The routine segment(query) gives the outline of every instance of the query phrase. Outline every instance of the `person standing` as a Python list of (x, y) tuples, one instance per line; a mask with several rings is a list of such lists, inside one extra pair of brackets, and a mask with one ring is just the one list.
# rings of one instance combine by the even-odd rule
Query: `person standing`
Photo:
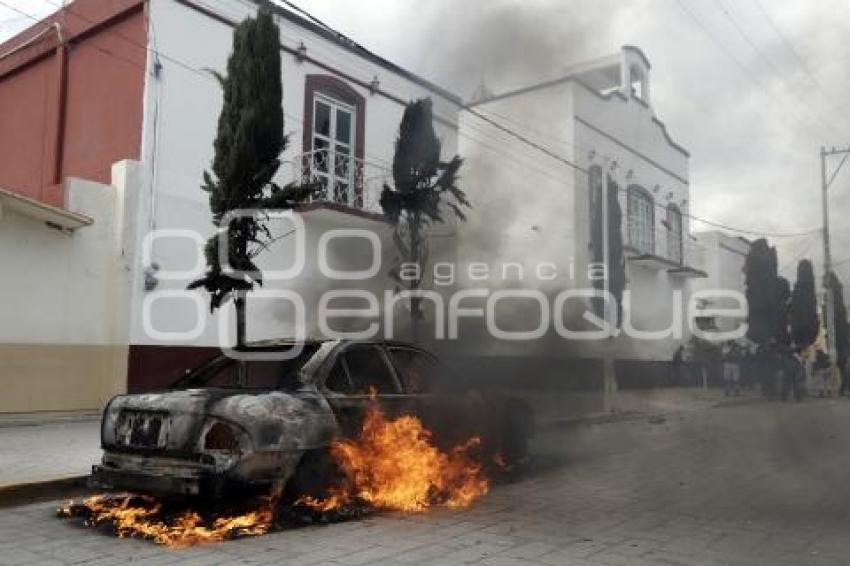
[(674, 386), (681, 386), (686, 385), (686, 378), (687, 372), (685, 364), (685, 345), (680, 345), (673, 354), (672, 364), (673, 376), (672, 381)]
[(802, 361), (799, 352), (793, 349), (789, 346), (783, 346), (778, 350), (779, 360), (779, 378), (781, 390), (781, 397), (783, 401), (787, 401), (792, 394), (796, 401), (802, 401), (803, 395), (803, 389), (802, 384), (804, 371)]
[(730, 341), (724, 344), (722, 352), (723, 358), (724, 392), (726, 396), (733, 395), (740, 395), (740, 367), (741, 357), (737, 346), (734, 342)]
[(813, 367), (815, 379), (815, 386), (818, 390), (818, 396), (822, 397), (826, 396), (828, 389), (829, 374), (831, 363), (829, 357), (822, 349), (818, 349), (815, 355), (814, 363)]

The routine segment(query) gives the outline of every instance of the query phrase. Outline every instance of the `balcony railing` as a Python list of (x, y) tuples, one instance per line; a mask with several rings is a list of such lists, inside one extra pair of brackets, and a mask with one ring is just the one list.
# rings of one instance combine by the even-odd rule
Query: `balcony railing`
[(295, 156), (283, 163), (279, 173), (285, 177), (281, 180), (283, 184), (294, 181), (319, 183), (320, 188), (311, 200), (315, 202), (331, 202), (367, 212), (382, 213), (379, 201), (384, 184), (391, 181), (391, 169), (387, 166), (339, 153), (334, 154), (327, 149), (322, 149), (303, 153)]

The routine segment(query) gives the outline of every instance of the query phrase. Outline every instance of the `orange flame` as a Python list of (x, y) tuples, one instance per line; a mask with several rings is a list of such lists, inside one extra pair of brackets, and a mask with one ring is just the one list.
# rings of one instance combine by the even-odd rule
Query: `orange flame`
[[(331, 454), (344, 474), (346, 482), (329, 490), (329, 496), (323, 499), (305, 496), (294, 503), (323, 514), (338, 511), (355, 502), (379, 509), (418, 512), (438, 504), (453, 508), (467, 507), (489, 490), (489, 481), (482, 468), (469, 454), (481, 444), (476, 436), (444, 453), (434, 446), (431, 434), (417, 417), (407, 415), (388, 420), (379, 408), (374, 407), (368, 410), (358, 439), (338, 441), (331, 446)], [(271, 529), (275, 520), (275, 509), (282, 491), (282, 486), (277, 486), (259, 509), (240, 515), (221, 517), (205, 522), (197, 512), (188, 509), (169, 522), (162, 518), (162, 504), (152, 497), (132, 494), (92, 496), (79, 503), (70, 502), (56, 511), (59, 517), (87, 516), (87, 526), (111, 525), (119, 537), (138, 536), (166, 546), (180, 547), (225, 540), (237, 536), (264, 535)]]
[[(175, 547), (190, 546), (206, 542), (218, 542), (234, 536), (261, 535), (267, 533), (274, 519), (274, 508), (275, 502), (271, 499), (259, 509), (242, 515), (217, 518), (209, 525), (204, 525), (199, 514), (193, 511), (186, 511), (169, 523), (156, 519), (163, 506), (151, 497), (130, 495), (114, 496), (97, 495), (86, 499), (82, 502), (82, 506), (88, 514), (87, 525), (94, 526), (111, 522), (119, 538), (134, 536), (150, 539), (159, 544)], [(60, 516), (72, 516), (74, 512), (70, 503), (57, 511)]]
[(417, 417), (406, 415), (389, 421), (379, 409), (373, 406), (367, 413), (358, 439), (338, 441), (331, 446), (331, 453), (347, 480), (349, 487), (334, 487), (328, 499), (302, 498), (296, 502), (322, 512), (331, 511), (356, 499), (380, 509), (419, 512), (435, 504), (443, 504), (450, 508), (468, 507), (473, 501), (487, 493), (490, 484), (481, 467), (468, 453), (480, 444), (480, 439), (475, 437), (447, 452), (442, 452), (434, 446), (431, 434)]

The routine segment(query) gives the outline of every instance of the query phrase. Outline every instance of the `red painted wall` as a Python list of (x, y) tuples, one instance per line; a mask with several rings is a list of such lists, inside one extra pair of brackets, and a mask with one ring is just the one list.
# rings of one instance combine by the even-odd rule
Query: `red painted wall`
[(61, 26), (66, 46), (63, 50), (55, 30), (21, 52), (0, 61), (0, 187), (57, 206), (65, 205), (64, 177), (73, 176), (109, 183), (111, 163), (126, 158), (139, 159), (141, 147), (142, 112), (146, 58), (146, 17), (142, 0), (77, 0), (63, 10), (0, 46), (0, 52), (7, 52), (56, 22)]

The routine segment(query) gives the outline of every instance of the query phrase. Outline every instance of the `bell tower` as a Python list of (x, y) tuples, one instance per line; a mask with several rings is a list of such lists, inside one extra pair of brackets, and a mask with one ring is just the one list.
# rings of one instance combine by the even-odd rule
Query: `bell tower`
[(649, 74), (651, 66), (648, 59), (639, 48), (632, 46), (622, 46), (621, 51), (622, 62), (621, 65), (621, 91), (623, 95), (630, 98), (634, 98), (650, 106), (650, 89)]

